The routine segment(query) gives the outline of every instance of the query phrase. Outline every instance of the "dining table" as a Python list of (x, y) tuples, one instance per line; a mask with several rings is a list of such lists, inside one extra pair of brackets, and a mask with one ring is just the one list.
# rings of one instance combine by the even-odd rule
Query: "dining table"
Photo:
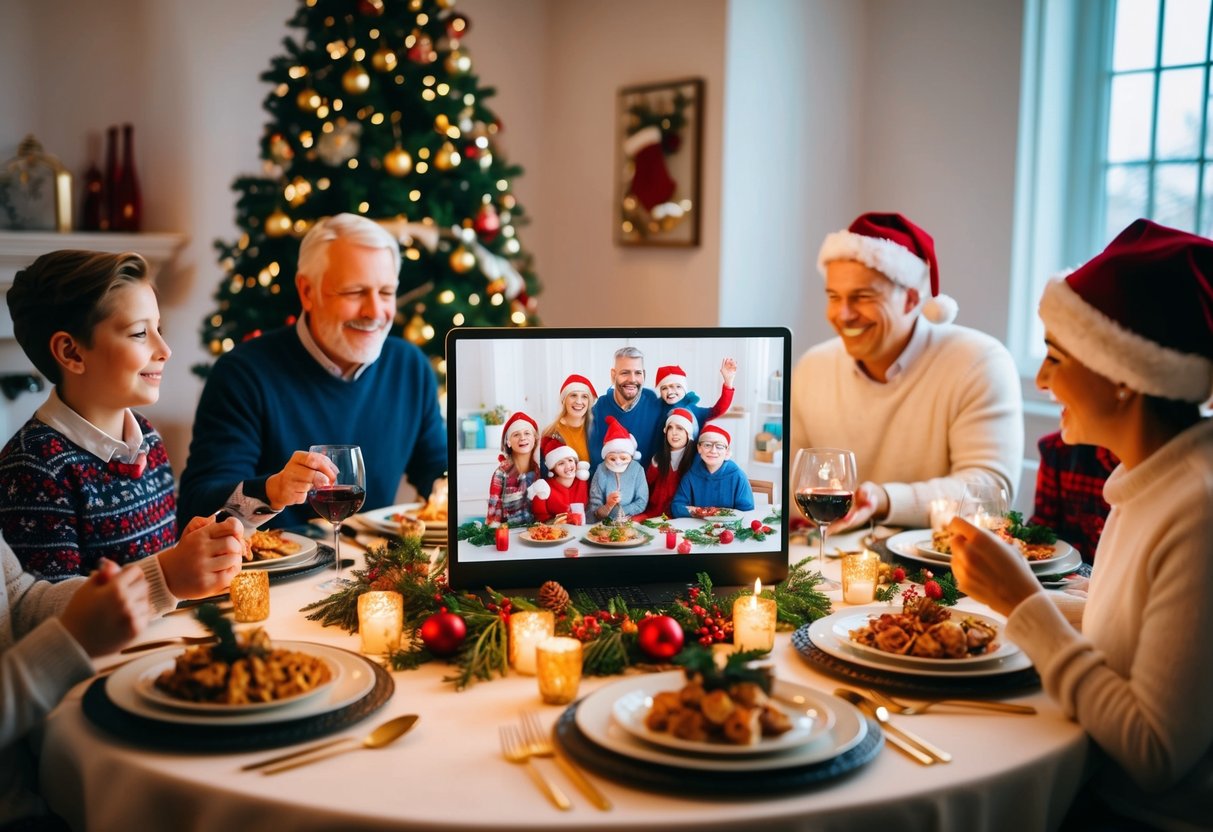
[[(953, 761), (924, 767), (887, 744), (863, 765), (839, 776), (781, 791), (697, 788), (693, 771), (682, 781), (647, 777), (640, 763), (624, 774), (587, 766), (582, 769), (611, 804), (607, 810), (594, 807), (569, 781), (553, 759), (534, 759), (532, 764), (563, 787), (574, 805), (564, 812), (549, 803), (523, 768), (504, 760), (498, 730), (533, 712), (546, 730), (555, 726), (571, 706), (543, 704), (535, 677), (514, 672), (458, 690), (450, 680), (456, 666), (439, 660), (389, 674), (394, 687), (382, 706), (334, 735), (361, 740), (387, 719), (410, 713), (420, 717), (409, 733), (383, 748), (358, 750), (275, 775), (242, 770), (244, 765), (293, 750), (294, 745), (242, 750), (166, 749), (103, 729), (87, 716), (82, 702), (94, 679), (80, 683), (48, 717), (41, 739), (40, 784), (48, 806), (78, 830), (391, 830), (739, 830), (1048, 830), (1058, 828), (1084, 779), (1090, 753), (1086, 734), (1035, 684), (998, 698), (1036, 708), (1032, 715), (940, 708), (918, 715), (894, 715), (891, 720), (950, 752)], [(357, 653), (360, 636), (308, 619), (300, 609), (329, 595), (334, 569), (273, 583), (265, 629), (272, 639), (312, 643)], [(807, 660), (787, 630), (777, 633), (769, 661), (777, 679), (828, 694), (841, 686), (862, 688)], [(205, 633), (192, 615), (174, 614), (154, 621), (140, 638), (152, 640)], [(579, 693), (585, 697), (632, 676), (583, 677)], [(802, 542), (789, 547), (792, 563), (817, 552)], [(999, 617), (972, 599), (962, 597), (957, 608)], [(828, 558), (820, 567), (825, 576), (839, 579), (839, 561)], [(347, 540), (341, 551), (362, 566), (361, 548)], [(100, 672), (130, 657), (116, 655), (98, 662)], [(847, 610), (839, 591), (827, 592), (836, 610)], [(831, 545), (850, 546), (845, 535), (836, 535)]]

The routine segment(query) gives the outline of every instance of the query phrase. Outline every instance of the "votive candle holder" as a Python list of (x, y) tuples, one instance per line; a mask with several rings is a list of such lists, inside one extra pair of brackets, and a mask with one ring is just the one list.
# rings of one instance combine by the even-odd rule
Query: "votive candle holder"
[(536, 660), (536, 647), (542, 642), (554, 636), (555, 621), (553, 612), (549, 610), (541, 610), (533, 611), (521, 610), (512, 613), (509, 618), (509, 663), (517, 672), (527, 675), (535, 675), (537, 671)]
[(571, 703), (576, 697), (582, 672), (582, 645), (579, 640), (569, 637), (550, 637), (537, 644), (535, 651), (539, 693), (546, 704), (561, 705)]
[(777, 605), (774, 600), (760, 597), (761, 583), (756, 580), (754, 594), (750, 596), (742, 596), (736, 599), (733, 606), (733, 639), (737, 651), (757, 650), (770, 651), (774, 645), (777, 615)]
[(849, 604), (868, 604), (874, 601), (876, 588), (879, 578), (880, 558), (873, 552), (865, 551), (845, 555), (842, 560), (841, 569), (843, 600)]
[(387, 654), (398, 648), (403, 628), (403, 598), (400, 593), (393, 591), (368, 591), (358, 597), (358, 615), (362, 652), (368, 654)]

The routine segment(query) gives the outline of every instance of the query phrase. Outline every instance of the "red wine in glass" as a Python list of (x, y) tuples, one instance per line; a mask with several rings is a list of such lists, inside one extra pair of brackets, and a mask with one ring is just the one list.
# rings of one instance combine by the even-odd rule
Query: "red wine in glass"
[[(803, 515), (817, 526), (819, 538), (818, 565), (824, 568), (826, 540), (830, 524), (846, 516), (852, 506), (857, 480), (855, 460), (852, 452), (841, 449), (819, 448), (806, 448), (798, 451), (793, 464), (791, 483), (796, 504)], [(841, 588), (838, 582), (823, 576), (818, 587), (828, 590)]]
[(320, 517), (334, 524), (342, 522), (360, 509), (365, 499), (365, 491), (361, 486), (351, 485), (338, 485), (317, 489), (309, 493), (308, 502)]
[(853, 499), (853, 491), (814, 488), (806, 492), (798, 492), (795, 496), (796, 502), (802, 513), (820, 527), (828, 525), (845, 516), (850, 510)]

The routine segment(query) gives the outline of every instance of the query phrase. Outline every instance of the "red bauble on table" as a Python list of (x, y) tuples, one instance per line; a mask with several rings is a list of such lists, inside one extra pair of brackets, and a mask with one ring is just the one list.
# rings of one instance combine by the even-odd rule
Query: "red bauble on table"
[(637, 623), (638, 642), (641, 649), (649, 658), (660, 661), (669, 660), (682, 649), (684, 642), (684, 635), (681, 625), (672, 617), (665, 615), (655, 615), (643, 619)]
[(467, 630), (465, 620), (453, 613), (443, 610), (428, 617), (422, 624), (420, 631), (422, 640), (428, 650), (436, 656), (443, 657), (451, 655), (457, 651), (465, 639)]

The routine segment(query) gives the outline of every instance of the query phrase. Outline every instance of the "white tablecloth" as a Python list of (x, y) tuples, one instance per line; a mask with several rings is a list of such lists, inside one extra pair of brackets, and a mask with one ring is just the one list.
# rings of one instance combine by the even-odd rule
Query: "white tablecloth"
[[(546, 802), (521, 767), (506, 763), (500, 756), (497, 728), (528, 710), (538, 711), (550, 726), (564, 709), (541, 704), (534, 677), (514, 675), (475, 685), (458, 694), (443, 678), (452, 668), (434, 662), (418, 670), (395, 673), (395, 697), (370, 719), (345, 733), (360, 738), (381, 721), (406, 712), (421, 714), (415, 730), (384, 750), (362, 750), (273, 777), (238, 770), (241, 765), (275, 753), (263, 752), (198, 756), (150, 751), (123, 743), (95, 728), (81, 713), (81, 684), (49, 718), (42, 751), (41, 786), (51, 807), (78, 828), (94, 830), (399, 829), (426, 830), (520, 829), (855, 830), (1031, 830), (1056, 828), (1078, 788), (1087, 753), (1086, 735), (1041, 692), (1016, 698), (1039, 709), (1035, 716), (950, 712), (894, 718), (953, 753), (951, 765), (919, 766), (889, 747), (863, 770), (799, 794), (748, 799), (702, 799), (649, 792), (593, 776), (615, 806), (609, 813), (596, 810), (566, 781), (561, 781), (576, 805), (562, 813)], [(357, 650), (358, 638), (305, 619), (298, 608), (327, 594), (317, 586), (325, 579), (314, 575), (272, 587), (268, 633), (279, 639), (311, 640)], [(778, 677), (831, 692), (840, 682), (807, 666), (781, 632), (773, 654)], [(155, 622), (147, 638), (200, 632), (200, 624), (180, 614)], [(609, 677), (582, 682), (582, 694), (612, 682)], [(537, 762), (550, 776), (562, 778), (551, 759)], [(826, 574), (838, 578), (836, 563), (827, 563)], [(797, 546), (794, 561), (808, 552)], [(962, 606), (984, 609), (966, 599)]]

